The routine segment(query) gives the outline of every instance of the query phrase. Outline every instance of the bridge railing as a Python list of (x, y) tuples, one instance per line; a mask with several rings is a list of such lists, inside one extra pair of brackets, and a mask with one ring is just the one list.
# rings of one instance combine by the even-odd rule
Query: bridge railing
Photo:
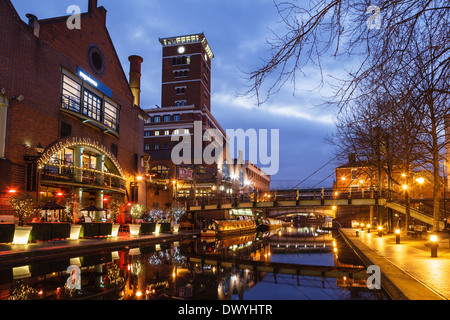
[[(263, 202), (286, 201), (311, 200), (356, 199), (381, 199), (393, 198), (393, 192), (388, 190), (384, 190), (380, 192), (375, 188), (367, 188), (356, 191), (345, 189), (340, 190), (338, 189), (325, 188), (323, 189), (297, 189), (285, 190), (272, 190), (269, 192), (259, 192), (243, 194), (218, 194), (206, 196), (204, 195), (197, 195), (196, 197), (184, 198), (180, 197), (176, 199), (180, 204), (192, 206), (212, 205), (236, 203)], [(400, 198), (397, 194), (395, 198)]]

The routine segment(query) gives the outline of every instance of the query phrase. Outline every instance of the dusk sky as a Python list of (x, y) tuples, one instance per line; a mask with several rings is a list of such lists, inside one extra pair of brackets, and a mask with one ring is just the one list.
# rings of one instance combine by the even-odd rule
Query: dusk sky
[[(271, 36), (271, 29), (282, 35), (284, 27), (272, 0), (246, 0), (240, 1), (194, 0), (153, 1), (143, 0), (99, 0), (99, 6), (104, 6), (107, 10), (107, 26), (126, 74), (129, 69), (128, 55), (138, 55), (143, 56), (141, 108), (146, 109), (160, 105), (161, 97), (161, 64), (162, 48), (158, 39), (166, 37), (199, 33), (204, 32), (215, 56), (212, 62), (212, 113), (224, 129), (280, 129), (280, 169), (278, 174), (272, 177), (274, 187), (293, 187), (334, 158), (334, 148), (324, 142), (326, 135), (332, 133), (334, 129), (335, 110), (331, 108), (317, 108), (324, 98), (332, 93), (327, 85), (321, 91), (315, 90), (320, 80), (319, 71), (313, 66), (306, 68), (307, 72), (297, 79), (295, 97), (291, 83), (287, 83), (280, 92), (264, 104), (258, 107), (254, 98), (240, 96), (245, 90), (245, 72), (251, 72), (261, 65), (261, 59), (270, 57), (269, 47), (265, 39)], [(67, 8), (71, 5), (78, 5), (83, 13), (87, 11), (88, 0), (11, 0), (23, 21), (27, 21), (26, 14), (31, 13), (42, 19), (67, 15)], [(300, 188), (312, 187), (328, 177), (320, 186), (331, 187), (334, 179), (334, 165), (331, 164), (300, 186)], [(331, 61), (325, 65), (324, 75), (339, 76), (343, 74), (342, 64)]]

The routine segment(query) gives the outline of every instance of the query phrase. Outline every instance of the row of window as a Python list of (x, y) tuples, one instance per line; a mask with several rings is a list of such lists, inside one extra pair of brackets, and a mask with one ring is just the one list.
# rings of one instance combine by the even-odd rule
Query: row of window
[[(163, 143), (163, 144), (158, 142), (154, 144), (154, 149), (152, 150), (161, 150), (161, 146), (163, 150), (169, 150), (170, 148), (170, 143), (168, 142)], [(144, 151), (150, 151), (151, 149), (151, 145), (149, 144), (145, 144), (144, 147)]]
[(85, 115), (92, 119), (102, 123), (117, 132), (119, 128), (119, 110), (118, 106), (102, 97), (99, 96), (77, 81), (63, 74), (62, 89), (62, 108)]
[(189, 56), (180, 56), (176, 57), (173, 57), (172, 60), (172, 65), (189, 65), (191, 62), (191, 57)]
[(172, 118), (171, 115), (158, 116), (154, 116), (154, 117), (149, 116), (146, 122), (147, 123), (155, 123), (176, 121), (180, 121), (181, 119), (181, 115), (179, 114), (174, 114)]
[[(175, 129), (172, 133), (171, 135), (170, 130), (158, 131), (160, 130), (154, 131), (154, 136), (158, 136), (162, 135), (166, 136), (175, 135), (186, 135), (190, 134), (190, 130), (188, 129)], [(151, 133), (151, 131), (145, 131), (145, 137), (149, 137), (152, 136)]]

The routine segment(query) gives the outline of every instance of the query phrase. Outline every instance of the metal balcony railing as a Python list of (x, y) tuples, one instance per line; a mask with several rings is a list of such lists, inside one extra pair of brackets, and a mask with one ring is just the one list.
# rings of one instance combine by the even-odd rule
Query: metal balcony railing
[(59, 162), (49, 163), (45, 164), (41, 171), (41, 180), (70, 183), (92, 186), (125, 190), (126, 186), (126, 181), (119, 176), (107, 173), (103, 173), (98, 171), (86, 168), (77, 168), (72, 165), (63, 163), (58, 161)]

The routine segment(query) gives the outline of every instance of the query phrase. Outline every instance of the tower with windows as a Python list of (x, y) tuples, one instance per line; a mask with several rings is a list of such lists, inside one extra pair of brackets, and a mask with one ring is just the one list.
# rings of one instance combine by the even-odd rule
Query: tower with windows
[(214, 56), (208, 43), (203, 33), (199, 34), (165, 38), (159, 39), (163, 48), (162, 77), (162, 108), (177, 106), (193, 106), (198, 109), (211, 111), (211, 60)]

